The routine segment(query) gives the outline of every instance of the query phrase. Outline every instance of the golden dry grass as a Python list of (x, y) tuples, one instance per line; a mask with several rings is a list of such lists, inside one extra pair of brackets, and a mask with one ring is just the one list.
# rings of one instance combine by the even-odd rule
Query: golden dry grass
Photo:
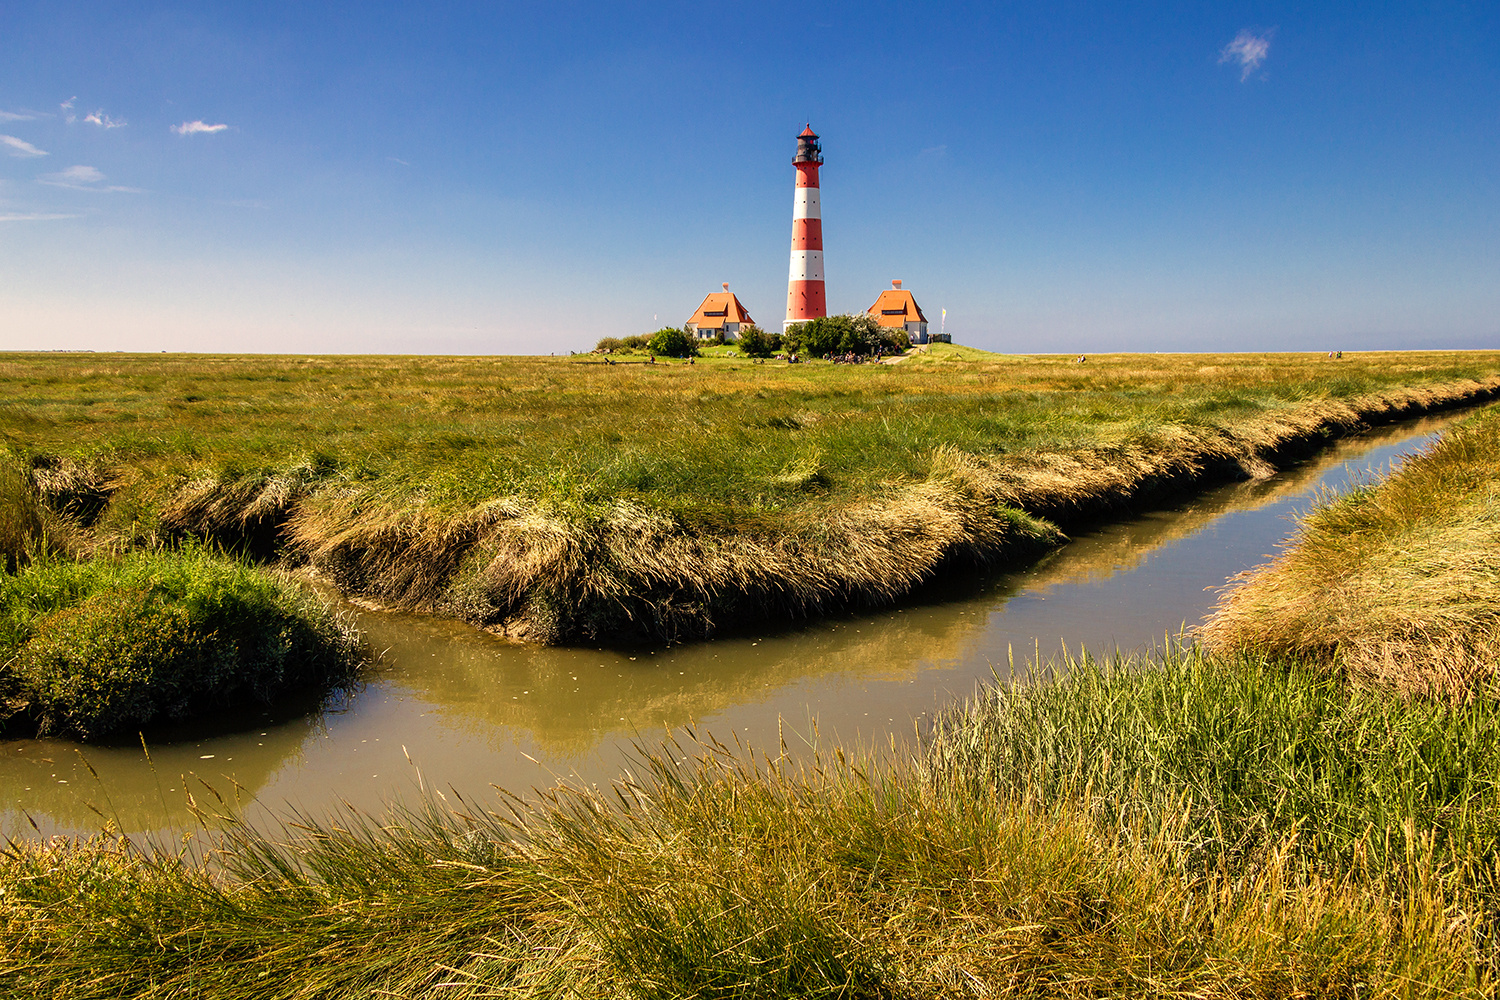
[(1304, 518), (1288, 551), (1226, 592), (1203, 632), (1205, 641), (1219, 650), (1241, 649), (1314, 661), (1337, 667), (1360, 679), (1414, 693), (1464, 698), (1492, 680), (1500, 668), (1500, 411), (1492, 407), (1462, 424), (1424, 454), (1408, 459), (1392, 474), (1340, 496), (1330, 496)]
[(222, 840), (209, 866), (145, 854), (118, 840), (17, 844), (0, 856), (0, 986), (19, 999), (169, 998), (538, 997), (724, 998), (1185, 997), (1221, 1000), (1322, 997), (1483, 997), (1491, 984), (1474, 940), (1479, 919), (1427, 851), (1397, 862), (1399, 891), (1364, 872), (1325, 873), (1305, 862), (1293, 837), (1229, 864), (1204, 863), (1180, 822), (1166, 816), (1153, 827), (1102, 813), (1087, 795), (1045, 801), (1031, 795), (978, 794), (964, 781), (929, 781), (913, 763), (838, 755), (801, 768), (764, 757), (758, 765), (722, 746), (673, 743), (609, 792), (558, 789), (542, 805), (499, 816), (466, 803), (375, 821), (354, 816), (290, 824), (281, 844), (237, 829)]

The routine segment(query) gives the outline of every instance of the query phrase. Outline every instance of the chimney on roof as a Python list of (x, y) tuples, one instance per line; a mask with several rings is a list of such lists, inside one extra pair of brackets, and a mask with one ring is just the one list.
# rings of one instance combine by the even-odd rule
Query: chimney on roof
[(723, 282), (722, 285), (724, 291), (727, 292), (729, 289), (729, 282)]
[(901, 279), (892, 279), (892, 288), (898, 289), (901, 287), (902, 283)]

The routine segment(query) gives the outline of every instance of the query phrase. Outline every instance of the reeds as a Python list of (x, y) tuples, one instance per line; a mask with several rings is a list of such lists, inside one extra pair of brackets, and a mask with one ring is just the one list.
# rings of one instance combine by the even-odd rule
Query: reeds
[(1500, 668), (1500, 411), (1492, 407), (1454, 429), (1427, 452), (1405, 460), (1397, 470), (1342, 495), (1327, 495), (1301, 522), (1290, 546), (1278, 559), (1250, 573), (1225, 592), (1203, 633), (1206, 642), (1218, 649), (1243, 649), (1326, 664), (1361, 680), (1409, 692), (1461, 699), (1487, 692)]
[[(1255, 851), (1205, 853), (1199, 829), (1178, 810), (1158, 816), (1122, 808), (1102, 789), (1048, 797), (1016, 780), (992, 786), (933, 778), (931, 764), (894, 753), (762, 758), (688, 736), (642, 758), (640, 770), (608, 791), (558, 788), (537, 804), (490, 812), (458, 800), (376, 821), (350, 816), (291, 823), (274, 839), (232, 827), (206, 865), (142, 852), (121, 841), (13, 845), (0, 861), (0, 984), (16, 997), (353, 997), (357, 996), (892, 997), (1008, 996), (1123, 997), (1485, 996), (1491, 981), (1476, 941), (1473, 900), (1451, 884), (1431, 849), (1355, 867), (1312, 863), (1295, 836), (1269, 838)], [(1080, 686), (1073, 697), (1091, 700), (1096, 689)]]

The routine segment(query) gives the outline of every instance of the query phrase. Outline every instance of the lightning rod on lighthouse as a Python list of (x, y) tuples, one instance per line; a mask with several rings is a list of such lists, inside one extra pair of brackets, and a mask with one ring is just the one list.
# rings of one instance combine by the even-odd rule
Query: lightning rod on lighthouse
[(796, 156), (793, 162), (797, 172), (795, 192), (787, 309), (784, 330), (792, 324), (827, 316), (824, 276), (819, 179), (819, 167), (824, 162), (818, 135), (813, 132), (809, 124), (799, 136)]

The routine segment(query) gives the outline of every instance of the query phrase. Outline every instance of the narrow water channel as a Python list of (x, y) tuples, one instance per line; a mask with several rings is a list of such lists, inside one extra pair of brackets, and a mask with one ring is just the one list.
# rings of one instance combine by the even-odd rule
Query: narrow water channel
[(0, 836), (95, 832), (108, 823), (125, 832), (169, 832), (194, 827), (186, 793), (221, 812), (215, 794), (242, 807), (251, 823), (271, 823), (295, 810), (317, 816), (345, 804), (371, 812), (434, 788), (483, 798), (493, 785), (522, 793), (564, 777), (603, 783), (620, 774), (632, 744), (654, 745), (670, 730), (690, 723), (720, 738), (774, 750), (778, 740), (854, 743), (910, 734), (923, 717), (1007, 670), (1012, 648), (1018, 665), (1085, 646), (1095, 652), (1145, 650), (1204, 618), (1228, 577), (1266, 560), (1321, 489), (1339, 489), (1429, 442), (1457, 416), (1447, 415), (1396, 425), (1340, 442), (1315, 459), (1268, 480), (1227, 485), (1159, 511), (1084, 534), (1025, 571), (937, 582), (899, 608), (793, 627), (768, 634), (628, 653), (518, 646), (459, 624), (430, 617), (352, 610), (379, 658), (356, 691), (317, 712), (289, 712), (229, 735), (162, 734), (151, 747), (84, 747), (58, 740), (0, 741)]

